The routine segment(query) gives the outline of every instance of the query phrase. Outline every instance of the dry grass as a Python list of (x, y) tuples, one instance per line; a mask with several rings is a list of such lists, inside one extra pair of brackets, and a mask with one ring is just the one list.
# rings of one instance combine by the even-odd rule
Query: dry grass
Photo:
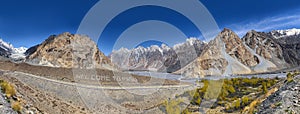
[(14, 102), (14, 104), (13, 102), (11, 106), (14, 111), (19, 112), (22, 110), (22, 106), (21, 106), (20, 102)]
[(5, 92), (5, 95), (9, 98), (15, 95), (16, 95), (16, 91), (13, 85), (8, 83), (9, 82), (3, 81), (2, 80), (0, 84), (3, 92), (4, 94)]

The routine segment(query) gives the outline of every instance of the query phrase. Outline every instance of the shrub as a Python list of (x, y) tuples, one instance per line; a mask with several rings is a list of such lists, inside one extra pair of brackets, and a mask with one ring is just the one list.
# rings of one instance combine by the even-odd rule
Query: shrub
[(267, 93), (268, 91), (267, 87), (267, 83), (265, 82), (263, 82), (262, 85), (262, 89), (264, 93)]
[(249, 98), (247, 96), (243, 96), (245, 97), (242, 97), (242, 103), (243, 105), (247, 105), (249, 101)]
[(20, 102), (14, 102), (14, 104), (13, 102), (11, 106), (14, 111), (19, 112), (23, 109), (22, 108), (20, 104)]
[(4, 80), (1, 84), (2, 91), (5, 93), (8, 98), (10, 98), (10, 97), (15, 95), (16, 93), (16, 91), (14, 87), (12, 87), (14, 86), (5, 81)]
[(289, 72), (287, 75), (287, 82), (292, 82), (293, 81), (293, 77), (294, 77), (292, 73)]
[(234, 105), (236, 109), (239, 109), (240, 107), (240, 99), (236, 100), (236, 101)]
[(166, 109), (166, 113), (169, 114), (180, 114), (181, 112), (180, 113), (180, 108), (179, 104), (183, 102), (183, 100), (181, 99), (177, 99), (179, 100), (170, 100), (169, 102), (167, 99), (164, 103), (164, 105)]

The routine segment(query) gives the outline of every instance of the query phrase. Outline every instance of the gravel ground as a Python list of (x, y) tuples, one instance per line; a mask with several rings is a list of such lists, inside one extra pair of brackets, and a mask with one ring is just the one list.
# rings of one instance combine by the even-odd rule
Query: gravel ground
[(280, 88), (277, 92), (266, 99), (261, 105), (258, 109), (260, 109), (259, 110), (258, 114), (282, 114), (286, 113), (291, 114), (300, 114), (300, 76), (296, 76), (294, 79), (294, 81), (289, 83), (287, 81), (284, 86)]

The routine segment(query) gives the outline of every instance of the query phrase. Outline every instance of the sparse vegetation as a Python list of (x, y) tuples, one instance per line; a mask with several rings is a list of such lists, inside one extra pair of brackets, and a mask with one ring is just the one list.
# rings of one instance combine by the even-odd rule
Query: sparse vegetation
[(265, 81), (264, 83), (263, 81), (262, 86), (263, 93), (267, 93), (268, 91), (267, 87), (267, 83)]
[(242, 99), (242, 105), (244, 105), (244, 106), (248, 104), (249, 102), (249, 98), (247, 96), (243, 96)]
[(186, 110), (183, 110), (182, 114), (192, 114), (191, 111), (190, 112), (188, 108), (184, 109)]
[(7, 100), (8, 103), (11, 103), (11, 108), (15, 111), (19, 113), (21, 113), (22, 107), (20, 102), (15, 100), (14, 101), (12, 97), (16, 95), (16, 91), (13, 85), (6, 81), (2, 80), (0, 80), (0, 84), (2, 91), (8, 99)]
[[(257, 96), (263, 95), (269, 92), (267, 91), (281, 79), (277, 78), (271, 79), (265, 78), (257, 78), (253, 77), (255, 78), (235, 78), (231, 79), (215, 80), (201, 80), (200, 83), (203, 83), (203, 87), (192, 91), (188, 91), (182, 95), (190, 95), (192, 99), (190, 99), (191, 101), (191, 105), (198, 106), (200, 105), (202, 100), (205, 99), (207, 100), (212, 99), (216, 99), (217, 101), (213, 106), (212, 108), (221, 107), (222, 107), (226, 108), (222, 111), (230, 113), (233, 112), (238, 112), (242, 111), (244, 107), (251, 105), (254, 107), (258, 104), (253, 103)], [(189, 111), (188, 109), (185, 110)]]
[(22, 106), (21, 106), (20, 102), (17, 101), (17, 102), (12, 103), (12, 106), (11, 106), (14, 111), (19, 112), (22, 110)]
[(299, 72), (295, 72), (293, 73), (289, 72), (287, 75), (287, 81), (288, 83), (293, 82), (293, 79), (295, 76), (300, 74)]
[(9, 98), (15, 95), (16, 95), (16, 91), (13, 85), (8, 83), (8, 82), (1, 80), (0, 83), (2, 90), (3, 93), (5, 93), (5, 95)]
[(179, 98), (179, 99), (172, 100), (168, 100), (164, 101), (163, 106), (165, 107), (166, 111), (167, 114), (180, 114), (181, 112), (181, 110), (179, 109), (181, 109), (179, 105), (183, 102), (183, 100)]

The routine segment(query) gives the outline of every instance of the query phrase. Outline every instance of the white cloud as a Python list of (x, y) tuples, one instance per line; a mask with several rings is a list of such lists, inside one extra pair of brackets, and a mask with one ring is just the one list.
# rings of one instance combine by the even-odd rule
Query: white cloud
[(252, 30), (261, 31), (263, 32), (268, 31), (285, 28), (286, 30), (289, 27), (299, 26), (300, 24), (300, 14), (288, 14), (290, 15), (284, 14), (286, 15), (279, 15), (265, 18), (261, 20), (255, 21), (251, 21), (253, 22), (247, 21), (230, 25), (228, 27), (234, 30), (238, 35), (242, 37), (244, 35), (249, 31)]

